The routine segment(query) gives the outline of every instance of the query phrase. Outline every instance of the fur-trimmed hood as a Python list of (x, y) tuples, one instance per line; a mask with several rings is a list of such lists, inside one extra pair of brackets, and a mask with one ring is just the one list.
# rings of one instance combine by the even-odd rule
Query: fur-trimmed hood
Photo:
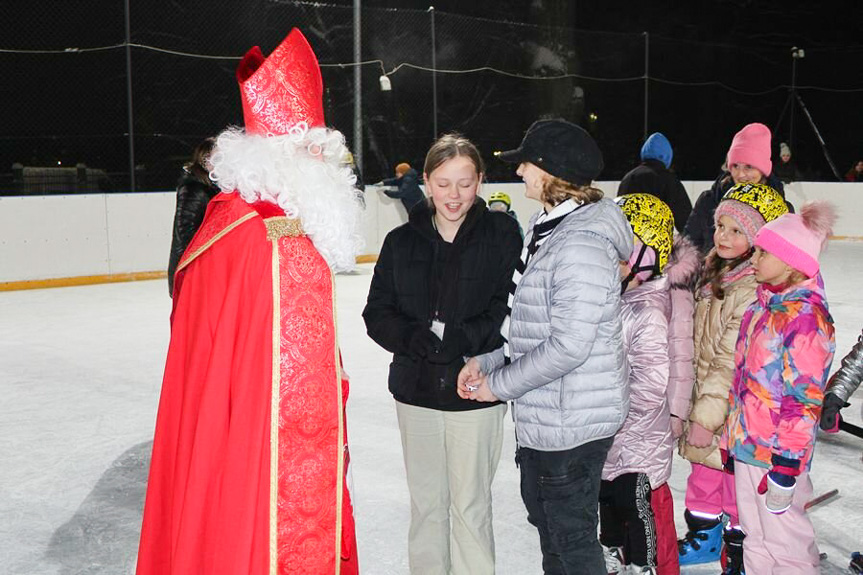
[(702, 263), (702, 259), (698, 249), (687, 237), (678, 235), (675, 239), (669, 261), (664, 271), (669, 279), (670, 286), (673, 288), (694, 288)]

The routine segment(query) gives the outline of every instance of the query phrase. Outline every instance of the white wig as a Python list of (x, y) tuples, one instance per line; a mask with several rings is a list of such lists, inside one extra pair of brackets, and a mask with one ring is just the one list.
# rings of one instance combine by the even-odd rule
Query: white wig
[(302, 121), (287, 134), (282, 136), (246, 134), (241, 128), (230, 127), (218, 136), (210, 159), (212, 180), (225, 192), (237, 191), (246, 202), (266, 201), (279, 205), (289, 218), (300, 218), (304, 230), (335, 273), (355, 269), (357, 255), (363, 244), (360, 216), (362, 210), (355, 176), (343, 160), (347, 153), (344, 137), (340, 132), (325, 128), (310, 128)]

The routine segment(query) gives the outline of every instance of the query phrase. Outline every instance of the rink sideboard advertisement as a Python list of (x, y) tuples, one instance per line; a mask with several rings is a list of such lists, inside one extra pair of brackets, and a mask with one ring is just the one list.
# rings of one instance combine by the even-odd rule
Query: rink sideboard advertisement
[[(0, 290), (18, 289), (163, 277), (167, 266), (176, 194), (172, 191), (129, 194), (95, 194), (44, 196), (0, 197)], [(808, 200), (825, 199), (835, 203), (839, 219), (834, 229), (835, 240), (863, 241), (863, 183), (845, 183), (799, 182), (785, 185), (786, 196), (796, 207)], [(358, 261), (374, 261), (385, 236), (390, 230), (406, 221), (406, 215), (400, 201), (389, 198), (376, 186), (367, 186), (365, 193), (364, 230), (365, 246)], [(481, 195), (485, 197), (497, 191), (507, 192), (522, 225), (525, 229), (536, 204), (524, 197), (522, 183), (484, 183)], [(693, 201), (713, 182), (687, 180), (684, 185)], [(616, 195), (617, 181), (596, 183), (610, 198)]]

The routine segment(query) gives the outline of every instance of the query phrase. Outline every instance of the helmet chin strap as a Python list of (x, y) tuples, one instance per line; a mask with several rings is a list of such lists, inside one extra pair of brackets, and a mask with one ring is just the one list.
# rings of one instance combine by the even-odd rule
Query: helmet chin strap
[(637, 275), (638, 274), (643, 271), (651, 271), (652, 273), (648, 280), (658, 275), (658, 268), (659, 264), (658, 259), (651, 266), (643, 266), (641, 263), (646, 253), (648, 246), (642, 243), (639, 253), (628, 275), (621, 281), (621, 295), (625, 292), (628, 286)]

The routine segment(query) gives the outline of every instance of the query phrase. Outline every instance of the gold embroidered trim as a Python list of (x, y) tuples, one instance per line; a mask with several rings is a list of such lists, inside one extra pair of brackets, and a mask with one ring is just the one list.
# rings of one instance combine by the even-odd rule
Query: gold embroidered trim
[(301, 220), (297, 218), (291, 219), (284, 216), (278, 216), (265, 219), (264, 222), (267, 229), (267, 240), (274, 241), (282, 237), (297, 237), (305, 235), (302, 225)]
[(187, 258), (180, 262), (175, 272), (175, 274), (186, 267), (195, 259), (212, 246), (217, 241), (229, 232), (241, 224), (250, 219), (257, 216), (257, 212), (250, 212), (227, 226)]
[(338, 403), (338, 445), (341, 449), (337, 449), (337, 471), (336, 518), (336, 530), (335, 575), (339, 575), (341, 563), (343, 496), (345, 485), (345, 450), (347, 445), (344, 433), (345, 426), (344, 417), (345, 413), (343, 399), (341, 366), (338, 342), (336, 299), (336, 289), (334, 276), (330, 268), (331, 290), (333, 317), (336, 380)]
[(273, 316), (273, 344), (271, 406), (271, 417), (270, 440), (271, 445), (270, 462), (270, 497), (269, 520), (270, 529), (269, 540), (269, 566), (271, 575), (278, 575), (278, 489), (279, 475), (278, 471), (279, 421), (280, 377), (280, 354), (281, 350), (280, 341), (281, 330), (280, 313), (280, 281), (279, 250), (278, 241), (273, 241), (272, 246)]

